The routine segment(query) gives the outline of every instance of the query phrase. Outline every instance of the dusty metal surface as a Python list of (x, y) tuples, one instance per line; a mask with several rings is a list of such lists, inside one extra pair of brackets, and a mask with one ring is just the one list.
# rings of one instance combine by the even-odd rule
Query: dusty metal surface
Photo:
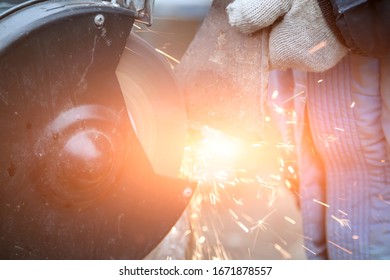
[(184, 55), (180, 64), (176, 67), (175, 71), (186, 98), (189, 119), (212, 127), (233, 135), (248, 139), (261, 139), (263, 124), (263, 99), (268, 73), (268, 54), (263, 50), (266, 50), (267, 39), (263, 32), (248, 36), (241, 33), (229, 25), (225, 10), (230, 0), (214, 1), (200, 29)]
[[(182, 155), (175, 155), (180, 145), (169, 148), (172, 143), (164, 137), (163, 131), (168, 133), (165, 123), (174, 123), (177, 129), (181, 125), (172, 121), (186, 118), (172, 97), (177, 91), (170, 68), (157, 59), (150, 61), (142, 57), (153, 58), (155, 50), (133, 36), (126, 42), (133, 23), (133, 17), (109, 7), (92, 5), (93, 1), (46, 1), (15, 12), (0, 20), (0, 155), (0, 259), (140, 259), (147, 255), (167, 234), (183, 211), (195, 186), (186, 181), (167, 177), (166, 173), (157, 174), (153, 164), (146, 153), (138, 136), (146, 124), (154, 127), (159, 143), (153, 148), (169, 153), (169, 161), (175, 157), (178, 162)], [(138, 122), (149, 111), (143, 110), (141, 114), (128, 108), (143, 109), (141, 100), (145, 100), (145, 107), (154, 109), (159, 122)], [(179, 133), (169, 130), (169, 136), (176, 135), (175, 142), (187, 131), (183, 128)], [(167, 164), (158, 171), (173, 171)], [(126, 107), (129, 100), (137, 104)], [(139, 75), (134, 74), (134, 69), (139, 69)], [(124, 67), (117, 68), (119, 60)], [(168, 158), (163, 154), (159, 154), (159, 158)]]

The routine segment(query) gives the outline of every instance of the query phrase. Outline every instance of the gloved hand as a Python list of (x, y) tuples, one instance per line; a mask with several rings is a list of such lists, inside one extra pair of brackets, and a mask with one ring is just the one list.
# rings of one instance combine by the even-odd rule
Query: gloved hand
[(236, 0), (227, 6), (227, 11), (230, 24), (245, 33), (249, 34), (266, 27), (272, 25), (269, 40), (269, 51), (271, 68), (284, 70), (290, 68), (313, 72), (319, 72), (324, 71), (334, 66), (347, 52), (347, 48), (342, 45), (328, 26), (320, 8), (316, 0)]

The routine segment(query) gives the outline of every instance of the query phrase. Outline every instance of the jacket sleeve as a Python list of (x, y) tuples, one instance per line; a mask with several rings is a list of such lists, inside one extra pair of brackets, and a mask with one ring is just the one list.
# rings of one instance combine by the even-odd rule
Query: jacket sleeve
[(317, 0), (319, 5), (328, 25), (334, 33), (340, 42), (350, 49), (354, 53), (366, 56), (378, 58), (382, 58), (390, 55), (390, 17), (388, 17), (390, 10), (390, 1), (384, 0)]

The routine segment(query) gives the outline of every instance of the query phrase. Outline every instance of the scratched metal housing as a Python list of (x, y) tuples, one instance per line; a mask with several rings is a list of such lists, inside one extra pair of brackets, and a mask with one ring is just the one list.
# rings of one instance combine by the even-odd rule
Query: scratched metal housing
[[(129, 36), (136, 15), (129, 10), (103, 4), (98, 1), (35, 1), (33, 5), (18, 10), (0, 19), (0, 137), (0, 259), (140, 259), (147, 255), (167, 233), (180, 215), (188, 200), (188, 182), (156, 175), (133, 129), (116, 73), (117, 66), (128, 41), (146, 55), (153, 57), (153, 50)], [(157, 59), (154, 65), (156, 69), (165, 69)], [(127, 64), (136, 63), (131, 55)], [(169, 81), (170, 74), (166, 73), (165, 80)]]

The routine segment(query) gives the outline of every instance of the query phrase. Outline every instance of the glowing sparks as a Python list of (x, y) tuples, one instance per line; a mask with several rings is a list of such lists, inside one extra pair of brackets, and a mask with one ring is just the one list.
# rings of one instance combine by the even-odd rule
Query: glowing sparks
[(252, 146), (254, 148), (260, 148), (264, 146), (264, 143), (262, 142), (258, 143), (253, 143)]
[(156, 51), (164, 56), (178, 64), (181, 62), (172, 56), (161, 50), (157, 48), (155, 48)]
[(359, 236), (357, 235), (353, 235), (352, 238), (354, 240), (358, 240), (359, 238)]
[(290, 173), (293, 174), (295, 173), (295, 171), (293, 167), (292, 166), (288, 166), (288, 168), (287, 168)]
[[(276, 180), (269, 182), (269, 174), (261, 175), (245, 166), (252, 168), (253, 163), (249, 159), (254, 158), (258, 160), (258, 156), (269, 143), (260, 142), (254, 143), (247, 143), (206, 126), (199, 127), (192, 124), (193, 132), (185, 149), (180, 177), (198, 181), (198, 187), (191, 199), (188, 212), (189, 227), (188, 236), (192, 240), (194, 245), (191, 255), (191, 259), (228, 259), (232, 258), (229, 247), (225, 247), (224, 242), (239, 242), (233, 237), (229, 237), (225, 234), (226, 223), (231, 223), (236, 232), (245, 239), (252, 238), (249, 246), (255, 246), (259, 232), (263, 231), (275, 236), (280, 240), (276, 248), (284, 259), (292, 256), (281, 246), (287, 246), (287, 242), (274, 231), (268, 219), (278, 210), (273, 207), (279, 196), (279, 188), (281, 180), (280, 175), (270, 175)], [(245, 213), (246, 205), (246, 198), (241, 198), (242, 190), (255, 192), (252, 199), (259, 199), (268, 210), (262, 218), (256, 217)], [(291, 149), (296, 148), (290, 143), (280, 143), (280, 147)], [(293, 218), (286, 216), (285, 220), (292, 224), (297, 223)], [(251, 248), (250, 253), (256, 248)]]
[(279, 161), (281, 167), (284, 168), (285, 164), (285, 162), (283, 158), (280, 158)]
[(335, 127), (335, 130), (343, 132), (344, 132), (346, 131), (342, 128)]
[(174, 227), (172, 227), (170, 232), (173, 234), (176, 234), (177, 233), (177, 229), (174, 225)]
[[(269, 197), (268, 198), (268, 202), (267, 204), (270, 209), (274, 204), (276, 201), (278, 197), (277, 195), (277, 191), (274, 189), (271, 193)], [(276, 209), (275, 210), (276, 212)]]
[(321, 79), (316, 82), (319, 83), (319, 84), (323, 82), (325, 80)]
[[(256, 179), (257, 179), (257, 183), (259, 186), (259, 191), (265, 188), (266, 189), (273, 191), (275, 190), (275, 186), (273, 186), (268, 183), (263, 179), (257, 176)], [(259, 197), (259, 193), (258, 196), (256, 197)]]
[(332, 215), (331, 216), (332, 218), (337, 221), (340, 225), (340, 226), (344, 227), (348, 227), (351, 231), (350, 223), (349, 225), (350, 221), (347, 219), (337, 218), (336, 216)]
[(256, 222), (254, 218), (244, 213), (241, 213), (242, 220), (246, 220), (245, 221), (251, 224), (255, 224)]
[(390, 205), (390, 201), (384, 199), (384, 198), (382, 194), (379, 194), (379, 199), (386, 204)]
[(239, 179), (241, 183), (247, 184), (251, 184), (255, 183), (255, 179), (254, 178), (250, 178), (244, 177)]
[(294, 225), (296, 224), (296, 221), (293, 219), (287, 216), (284, 216), (284, 219), (288, 222)]
[(266, 230), (265, 223), (266, 219), (267, 219), (277, 211), (277, 209), (274, 209), (273, 211), (268, 214), (260, 220), (258, 221), (256, 226), (252, 227), (251, 230), (252, 230), (259, 228), (263, 228), (261, 229)]
[(270, 174), (270, 178), (275, 179), (273, 180), (281, 181), (281, 179), (282, 179), (280, 175), (272, 174)]
[(242, 206), (243, 204), (243, 202), (242, 201), (235, 198), (233, 198), (233, 200), (235, 203), (236, 204)]
[(206, 237), (205, 236), (201, 236), (198, 240), (199, 244), (201, 244), (205, 243), (206, 239)]
[(314, 255), (317, 255), (315, 252), (306, 247), (307, 246), (302, 245), (303, 248), (307, 251)]
[(331, 207), (329, 205), (316, 199), (313, 199), (313, 202), (317, 203), (328, 208)]
[(285, 114), (286, 113), (284, 109), (280, 106), (278, 106), (275, 104), (272, 106), (274, 107), (273, 110), (277, 113), (281, 115)]
[(327, 42), (325, 41), (321, 41), (321, 42), (314, 46), (309, 50), (309, 53), (312, 54), (322, 49), (327, 46)]
[(219, 200), (218, 196), (214, 193), (210, 193), (209, 196), (209, 200), (212, 205), (216, 205)]
[(339, 249), (349, 254), (352, 254), (352, 252), (333, 242), (329, 240), (328, 242)]
[(303, 94), (304, 94), (304, 91), (302, 91), (296, 94), (290, 98), (289, 98), (283, 102), (283, 104), (288, 102), (294, 99)]
[(287, 178), (286, 180), (285, 178), (284, 183), (288, 189), (291, 189), (292, 187), (291, 183)]
[(251, 228), (252, 232), (254, 230), (262, 229), (260, 230), (266, 231), (267, 229), (266, 224), (265, 226), (264, 220), (260, 220), (258, 221), (256, 226)]
[(272, 100), (276, 100), (279, 94), (280, 93), (276, 90), (274, 90), (272, 94)]
[(279, 244), (275, 243), (274, 246), (275, 249), (281, 254), (284, 259), (291, 259), (291, 257), (292, 257), (290, 253), (281, 247)]
[(237, 214), (230, 208), (228, 210), (231, 215), (234, 219), (239, 220), (239, 218)]
[(338, 208), (338, 212), (339, 212), (345, 216), (347, 216), (349, 215), (345, 212), (339, 209)]
[(250, 231), (242, 222), (238, 221), (236, 221), (237, 225), (246, 233), (249, 233)]
[(293, 152), (295, 149), (295, 145), (292, 144), (291, 141), (286, 141), (288, 142), (280, 142), (275, 146), (278, 148), (285, 150), (287, 152)]
[(351, 109), (355, 107), (356, 103), (354, 102), (352, 102), (352, 104), (350, 106)]

